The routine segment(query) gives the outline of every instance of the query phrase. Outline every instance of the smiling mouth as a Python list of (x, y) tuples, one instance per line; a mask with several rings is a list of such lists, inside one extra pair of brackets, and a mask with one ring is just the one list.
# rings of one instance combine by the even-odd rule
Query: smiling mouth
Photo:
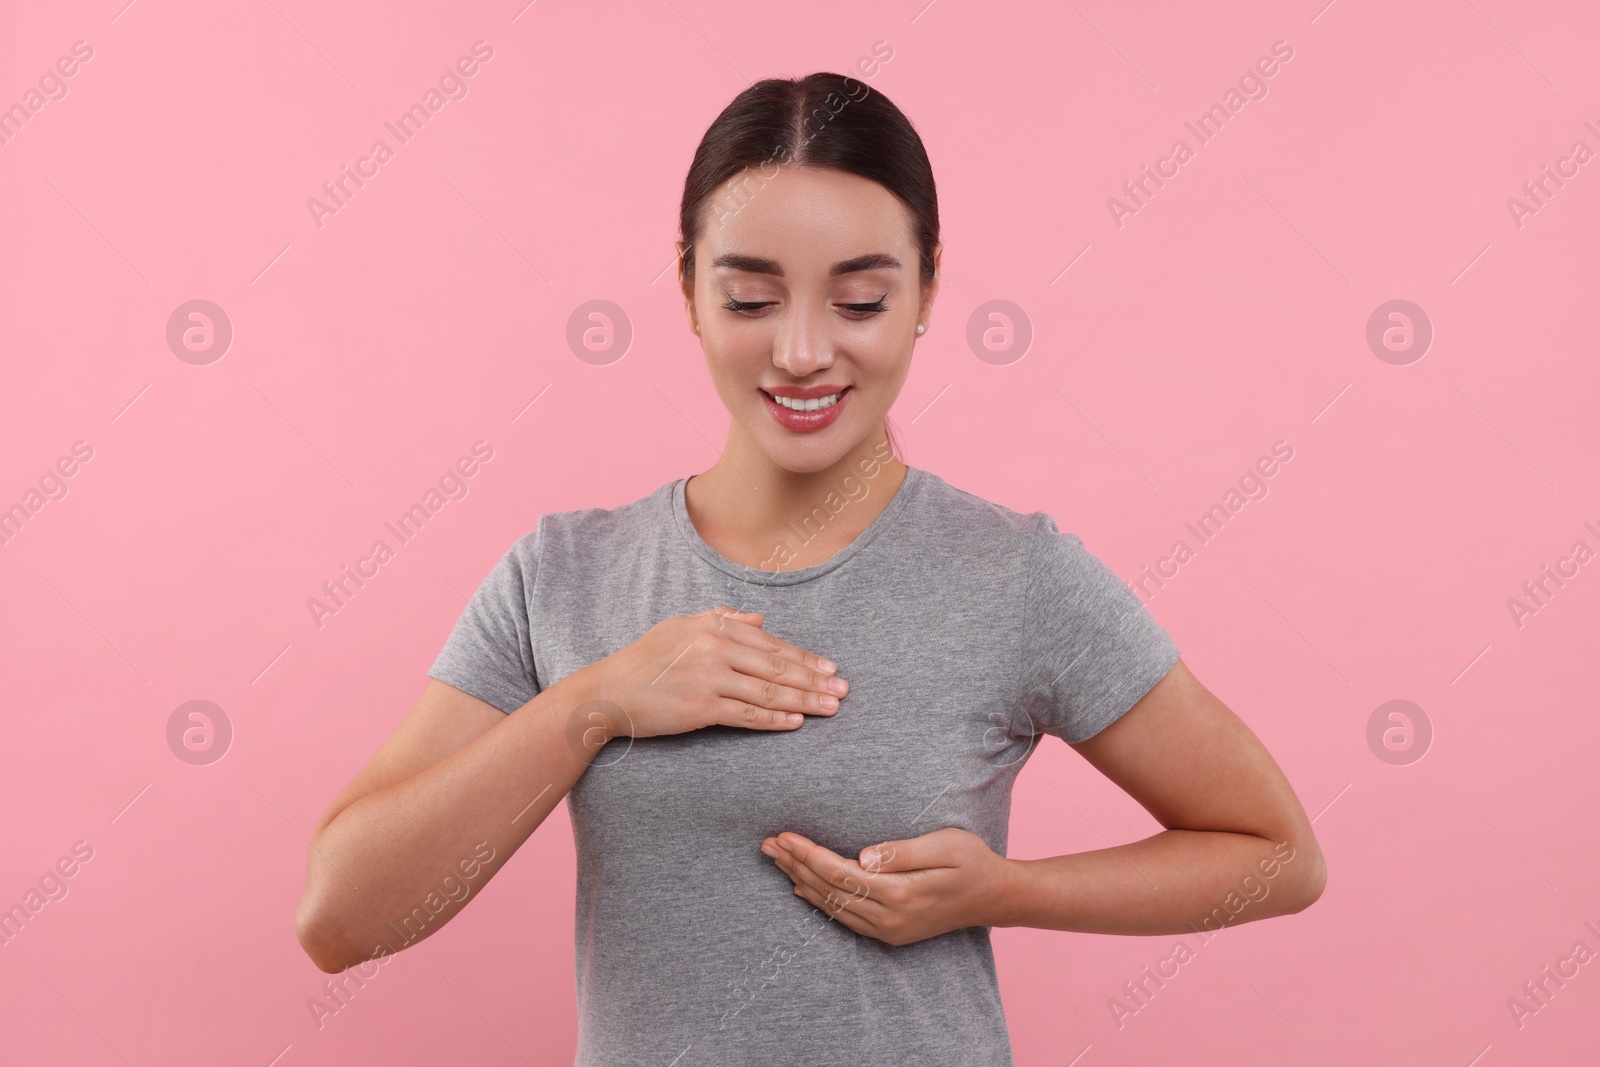
[(759, 390), (766, 396), (780, 406), (796, 412), (808, 412), (822, 410), (837, 404), (840, 400), (852, 387), (846, 386), (838, 392), (827, 396), (805, 400), (786, 397), (776, 396), (763, 390)]

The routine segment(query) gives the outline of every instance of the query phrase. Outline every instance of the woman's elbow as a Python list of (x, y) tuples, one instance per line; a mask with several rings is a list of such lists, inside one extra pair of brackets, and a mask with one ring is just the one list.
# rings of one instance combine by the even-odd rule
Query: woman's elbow
[(297, 941), (312, 963), (321, 971), (332, 974), (341, 972), (360, 961), (334, 933), (333, 925), (319, 908), (312, 892), (309, 888), (301, 900), (295, 915), (294, 927)]
[(1312, 846), (1310, 861), (1303, 870), (1296, 884), (1286, 913), (1298, 913), (1309, 907), (1321, 897), (1326, 884), (1327, 875), (1326, 862), (1320, 848)]

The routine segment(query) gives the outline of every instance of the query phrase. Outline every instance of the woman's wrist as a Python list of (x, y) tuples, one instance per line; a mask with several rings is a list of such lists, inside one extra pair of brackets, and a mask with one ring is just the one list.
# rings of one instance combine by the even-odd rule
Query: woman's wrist
[(621, 708), (607, 697), (608, 689), (597, 663), (573, 671), (550, 688), (560, 692), (568, 747), (582, 759), (591, 760), (608, 741), (627, 733)]
[(1007, 927), (1021, 925), (1019, 918), (1024, 913), (1023, 898), (1027, 890), (1028, 873), (1024, 866), (1027, 861), (999, 857), (992, 889), (989, 895), (989, 913), (982, 924), (995, 927)]
[[(1055, 865), (1039, 860), (1021, 860), (1002, 857), (994, 881), (987, 925), (1002, 927), (1039, 926), (1038, 917), (1041, 913), (1041, 894), (1049, 894), (1054, 898), (1063, 897), (1066, 881), (1059, 867), (1059, 856)], [(1060, 915), (1066, 911), (1065, 902), (1053, 898), (1048, 905), (1049, 914)]]

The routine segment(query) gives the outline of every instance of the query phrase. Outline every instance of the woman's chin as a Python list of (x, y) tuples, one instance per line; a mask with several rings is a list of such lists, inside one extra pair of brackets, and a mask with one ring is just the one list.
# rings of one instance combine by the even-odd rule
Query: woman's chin
[(836, 425), (823, 432), (807, 435), (794, 434), (777, 428), (760, 438), (767, 455), (775, 465), (794, 473), (809, 474), (829, 470), (848, 455), (856, 443), (836, 432), (840, 427)]

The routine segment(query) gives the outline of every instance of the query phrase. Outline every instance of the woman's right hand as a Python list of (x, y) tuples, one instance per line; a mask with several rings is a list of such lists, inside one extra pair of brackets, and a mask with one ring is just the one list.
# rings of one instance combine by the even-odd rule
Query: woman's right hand
[(720, 604), (702, 613), (665, 618), (630, 644), (576, 672), (592, 698), (619, 706), (622, 716), (599, 714), (586, 707), (591, 722), (621, 718), (605, 727), (608, 736), (646, 737), (682, 733), (715, 724), (759, 730), (793, 730), (809, 715), (833, 715), (849, 685), (835, 675), (832, 663), (763, 631), (761, 613), (744, 613)]

